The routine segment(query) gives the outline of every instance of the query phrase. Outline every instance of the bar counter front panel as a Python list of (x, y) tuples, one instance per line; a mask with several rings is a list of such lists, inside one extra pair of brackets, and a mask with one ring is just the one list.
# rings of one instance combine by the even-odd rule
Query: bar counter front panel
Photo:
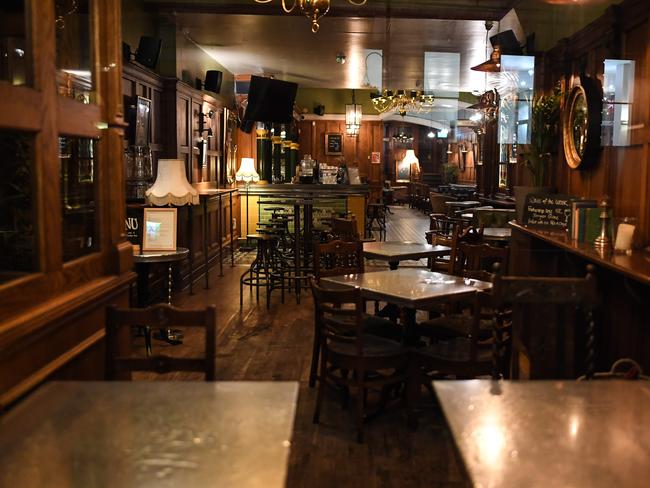
[[(632, 358), (641, 365), (645, 373), (650, 372), (650, 314), (648, 308), (650, 293), (650, 254), (643, 250), (636, 250), (630, 255), (610, 253), (600, 254), (590, 245), (572, 242), (566, 235), (532, 229), (512, 222), (510, 274), (523, 276), (585, 277), (587, 264), (594, 264), (599, 293), (599, 304), (594, 314), (596, 329), (596, 371), (608, 371), (615, 360), (622, 358)], [(548, 355), (534, 348), (529, 349), (530, 357), (522, 359), (529, 369), (524, 376), (538, 379), (552, 377), (544, 367)], [(548, 324), (538, 321), (528, 325), (528, 330), (540, 337), (549, 334)], [(584, 342), (584, 330), (578, 328), (573, 336), (577, 344)], [(578, 370), (566, 372), (565, 378), (574, 378), (582, 372)], [(581, 366), (581, 358), (576, 358), (576, 366)]]
[(258, 223), (266, 221), (272, 216), (269, 207), (282, 207), (293, 213), (293, 203), (305, 199), (313, 201), (313, 220), (315, 228), (319, 228), (319, 221), (330, 217), (332, 212), (339, 213), (350, 212), (356, 217), (358, 234), (363, 236), (365, 223), (365, 212), (366, 202), (370, 191), (368, 185), (333, 185), (311, 184), (270, 184), (268, 185), (251, 185), (247, 194), (245, 187), (240, 187), (241, 230), (239, 236), (255, 233)]

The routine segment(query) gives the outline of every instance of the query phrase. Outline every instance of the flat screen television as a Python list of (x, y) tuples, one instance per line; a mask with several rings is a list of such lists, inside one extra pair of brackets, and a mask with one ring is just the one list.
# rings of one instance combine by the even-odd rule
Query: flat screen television
[(252, 76), (248, 93), (248, 101), (242, 124), (242, 130), (249, 133), (253, 126), (252, 122), (265, 122), (290, 123), (293, 116), (293, 107), (298, 86), (296, 83), (288, 82), (264, 77)]

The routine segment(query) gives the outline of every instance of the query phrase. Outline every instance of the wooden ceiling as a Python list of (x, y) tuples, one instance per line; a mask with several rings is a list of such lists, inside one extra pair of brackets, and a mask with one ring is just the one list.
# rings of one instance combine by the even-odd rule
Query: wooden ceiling
[[(497, 20), (501, 18), (521, 0), (368, 0), (366, 4), (360, 7), (352, 5), (346, 0), (332, 0), (332, 5), (328, 14), (329, 17), (385, 17), (400, 18), (464, 20)], [(167, 11), (201, 13), (269, 15), (278, 15), (281, 11), (280, 0), (274, 0), (267, 4), (258, 4), (253, 0), (236, 0), (232, 1), (212, 0), (144, 0), (148, 4), (159, 11)], [(287, 0), (287, 5), (291, 4), (293, 0)]]
[[(557, 32), (563, 36), (579, 28), (592, 18), (581, 14), (588, 6), (602, 10), (612, 0), (581, 0), (570, 5), (558, 5), (559, 0), (370, 0), (363, 7), (354, 7), (345, 0), (332, 0), (331, 10), (321, 21), (321, 30), (316, 34), (311, 34), (309, 20), (297, 13), (291, 15), (283, 14), (279, 0), (274, 0), (267, 4), (258, 4), (251, 0), (222, 1), (218, 0), (144, 0), (148, 10), (166, 14), (175, 22), (179, 32), (200, 47), (228, 70), (236, 74), (255, 73), (271, 74), (281, 79), (298, 82), (302, 86), (326, 88), (359, 88), (367, 85), (365, 49), (381, 49), (383, 53), (383, 79), (385, 88), (422, 88), (425, 77), (450, 86), (450, 91), (482, 90), (486, 84), (484, 75), (469, 68), (487, 59), (485, 20), (497, 19), (490, 35), (513, 27), (522, 40), (541, 20), (545, 30)], [(458, 53), (460, 60), (449, 64), (445, 55), (432, 55), (435, 62), (428, 74), (424, 72), (424, 52), (445, 53)], [(345, 54), (348, 62), (343, 65), (335, 63), (337, 54)], [(525, 30), (521, 25), (517, 11), (526, 18)], [(561, 31), (556, 27), (564, 22), (569, 27)], [(549, 36), (548, 43), (554, 43), (553, 36)]]

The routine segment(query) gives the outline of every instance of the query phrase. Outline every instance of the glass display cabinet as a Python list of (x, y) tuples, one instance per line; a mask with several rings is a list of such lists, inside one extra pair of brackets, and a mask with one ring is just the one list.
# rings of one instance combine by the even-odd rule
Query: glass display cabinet
[(133, 278), (131, 245), (125, 241), (125, 214), (122, 155), (124, 123), (121, 90), (121, 4), (119, 0), (13, 0), (0, 3), (0, 99), (4, 108), (0, 112), (0, 166), (4, 170), (0, 183), (0, 371), (0, 409), (11, 404), (46, 379), (57, 377), (103, 379), (104, 307), (111, 303), (128, 305), (128, 287)]

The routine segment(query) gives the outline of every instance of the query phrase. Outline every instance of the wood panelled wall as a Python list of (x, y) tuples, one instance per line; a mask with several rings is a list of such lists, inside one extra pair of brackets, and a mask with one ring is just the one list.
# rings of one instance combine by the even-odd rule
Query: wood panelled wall
[(552, 173), (552, 182), (560, 192), (590, 198), (609, 197), (616, 216), (636, 217), (638, 221), (637, 235), (639, 243), (647, 245), (650, 241), (650, 31), (650, 3), (645, 0), (626, 0), (619, 5), (609, 8), (606, 14), (547, 53), (543, 60), (543, 85), (549, 90), (557, 81), (568, 92), (583, 71), (587, 75), (603, 81), (604, 59), (623, 59), (635, 61), (634, 95), (629, 124), (631, 140), (629, 147), (603, 147), (598, 160), (590, 169), (572, 170), (565, 164), (561, 148)]
[(343, 134), (343, 157), (348, 166), (358, 165), (360, 176), (367, 178), (370, 188), (383, 185), (383, 177), (382, 164), (371, 164), (371, 152), (382, 152), (383, 125), (381, 121), (362, 121), (359, 136), (353, 137), (345, 135), (345, 120), (305, 120), (298, 123), (300, 148), (300, 157), (310, 153), (315, 160), (331, 165), (339, 165), (340, 156), (325, 155), (325, 133), (338, 133)]
[[(458, 183), (465, 184), (475, 184), (477, 177), (476, 172), (477, 166), (475, 163), (475, 154), (478, 155), (478, 148), (476, 136), (473, 130), (465, 127), (458, 127), (456, 130), (456, 141), (449, 143), (449, 149), (452, 153), (447, 155), (447, 163), (455, 165), (459, 167)], [(445, 146), (444, 150), (446, 153), (447, 149)]]
[[(223, 139), (223, 101), (173, 78), (164, 78), (134, 63), (126, 63), (122, 76), (122, 93), (126, 104), (132, 103), (137, 95), (152, 99), (151, 118), (151, 146), (154, 157), (153, 179), (157, 171), (157, 160), (161, 158), (180, 159), (185, 162), (187, 178), (191, 183), (217, 187), (227, 187)], [(175, 279), (183, 287), (189, 284), (189, 264), (193, 266), (193, 276), (197, 280), (204, 268), (203, 243), (203, 206), (181, 207), (178, 213), (178, 245), (192, 249), (190, 262), (183, 262)], [(217, 214), (219, 207), (215, 202), (218, 197), (212, 197), (208, 204), (208, 224), (207, 248), (209, 261), (213, 262), (218, 256), (218, 235), (222, 237), (223, 245), (230, 242), (230, 199), (223, 197), (220, 220)], [(205, 166), (201, 164), (199, 146), (200, 137), (199, 128), (200, 113), (208, 114), (213, 111), (212, 118), (204, 118), (204, 129), (212, 128), (212, 137), (207, 138), (207, 131), (202, 134), (208, 141)], [(237, 217), (238, 195), (233, 197), (233, 216)], [(152, 284), (153, 295), (162, 290), (155, 279)], [(217, 222), (221, 222), (222, 230), (218, 232)]]

